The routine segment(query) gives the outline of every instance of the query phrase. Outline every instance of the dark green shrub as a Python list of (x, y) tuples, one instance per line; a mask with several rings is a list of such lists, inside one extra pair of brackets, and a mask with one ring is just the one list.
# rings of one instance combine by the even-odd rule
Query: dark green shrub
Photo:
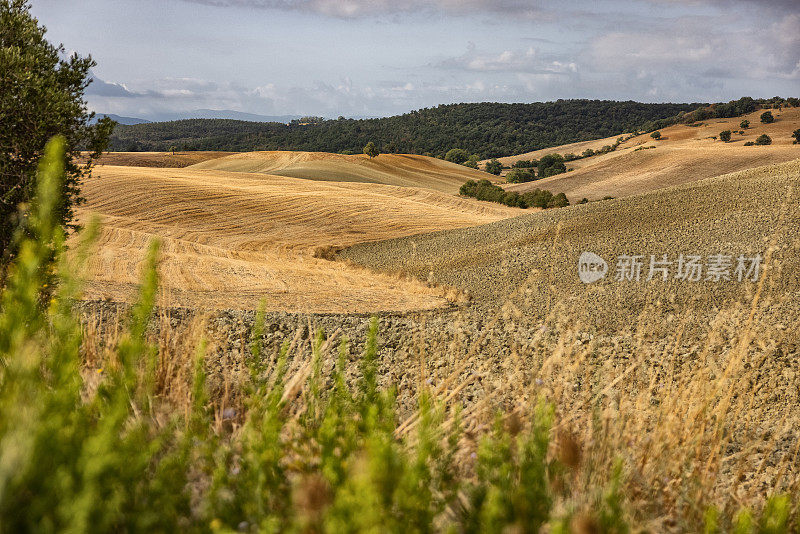
[(549, 154), (540, 158), (538, 166), (539, 177), (542, 178), (559, 174), (566, 172), (566, 167), (564, 163), (564, 158), (559, 154)]
[(766, 134), (762, 134), (756, 139), (755, 144), (758, 145), (769, 145), (772, 143), (772, 139)]
[(752, 141), (748, 141), (744, 143), (744, 146), (753, 146), (756, 144)]
[(512, 164), (512, 168), (534, 168), (538, 165), (538, 161), (534, 160), (519, 160)]
[(800, 143), (800, 129), (798, 129), (793, 132), (792, 137), (795, 139), (794, 144), (796, 144)]
[(501, 163), (497, 159), (493, 159), (485, 164), (485, 172), (495, 175), (500, 175), (502, 171), (503, 167)]
[(529, 182), (537, 179), (536, 175), (532, 169), (519, 168), (515, 168), (510, 171), (506, 176), (506, 181), (509, 183), (520, 183)]
[(462, 149), (455, 148), (448, 151), (445, 156), (445, 160), (458, 164), (462, 164), (468, 160), (470, 156), (468, 152)]
[(661, 132), (657, 130), (657, 131), (652, 132), (650, 135), (654, 140), (658, 140), (661, 139)]
[(742, 120), (740, 123), (740, 127), (743, 129), (747, 129), (748, 128), (750, 124), (749, 120)]
[(761, 122), (767, 124), (772, 123), (775, 121), (774, 117), (770, 111), (765, 111), (767, 112), (762, 113), (760, 117)]
[(720, 132), (719, 137), (721, 141), (728, 143), (731, 139), (732, 132), (730, 130), (727, 130)]
[(595, 155), (595, 151), (593, 149), (589, 148), (582, 153), (582, 155), (585, 159), (586, 158), (590, 157), (594, 155)]

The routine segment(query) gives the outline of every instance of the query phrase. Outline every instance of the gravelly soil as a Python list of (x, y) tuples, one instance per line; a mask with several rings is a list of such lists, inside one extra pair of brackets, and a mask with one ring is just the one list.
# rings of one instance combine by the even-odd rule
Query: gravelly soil
[[(675, 261), (678, 255), (701, 255), (704, 263), (713, 254), (753, 256), (757, 254), (771, 258), (763, 294), (787, 298), (784, 308), (774, 310), (777, 316), (800, 316), (800, 159), (788, 163), (749, 170), (625, 199), (604, 201), (540, 212), (481, 226), (358, 245), (340, 252), (342, 258), (373, 269), (410, 274), (424, 280), (469, 291), (476, 305), (492, 309), (512, 298), (526, 312), (543, 318), (554, 311), (554, 304), (566, 301), (577, 305), (580, 314), (574, 318), (592, 325), (616, 329), (627, 325), (649, 306), (663, 314), (712, 313), (728, 301), (749, 301), (759, 285), (735, 281), (703, 282), (647, 280), (650, 255)], [(578, 259), (583, 250), (597, 253), (609, 263), (607, 278), (587, 286), (578, 279)], [(615, 280), (617, 259), (621, 255), (644, 255), (641, 282)]]

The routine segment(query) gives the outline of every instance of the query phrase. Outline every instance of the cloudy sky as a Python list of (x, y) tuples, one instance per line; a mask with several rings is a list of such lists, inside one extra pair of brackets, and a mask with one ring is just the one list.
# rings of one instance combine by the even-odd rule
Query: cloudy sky
[(489, 101), (528, 102), (568, 98), (595, 98), (657, 102), (725, 101), (741, 97), (800, 96), (800, 1), (796, 0), (540, 0), (80, 0), (32, 0), (33, 12), (48, 29), (48, 38), (84, 55), (90, 53), (98, 62), (88, 100), (95, 111), (152, 119), (196, 109), (226, 109), (266, 115), (384, 116), (444, 103)]

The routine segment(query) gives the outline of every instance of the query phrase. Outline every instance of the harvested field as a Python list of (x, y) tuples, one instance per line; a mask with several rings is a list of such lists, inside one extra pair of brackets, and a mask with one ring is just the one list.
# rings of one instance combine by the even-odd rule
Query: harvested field
[(469, 179), (495, 179), (493, 175), (435, 158), (413, 155), (383, 154), (373, 159), (363, 155), (345, 155), (315, 152), (297, 152), (274, 151), (236, 154), (194, 165), (194, 169), (257, 173), (324, 181), (371, 183), (407, 187), (425, 188), (456, 195), (460, 186)]
[(443, 292), (418, 282), (377, 274), (320, 258), (336, 249), (363, 242), (486, 223), (521, 214), (520, 210), (451, 196), (429, 190), (354, 183), (322, 182), (258, 174), (106, 166), (97, 168), (83, 188), (87, 201), (79, 213), (84, 222), (94, 213), (104, 222), (98, 250), (90, 262), (91, 278), (86, 298), (128, 301), (138, 282), (138, 269), (150, 240), (158, 237), (162, 242), (163, 304), (212, 308), (256, 308), (262, 298), (272, 310), (354, 313), (392, 310), (427, 309), (447, 305)]
[[(766, 254), (773, 246), (773, 265), (769, 280), (769, 293), (789, 308), (774, 307), (775, 316), (800, 317), (800, 239), (796, 233), (800, 225), (800, 159), (795, 161), (722, 176), (620, 200), (611, 200), (534, 213), (484, 226), (354, 246), (342, 252), (343, 257), (364, 266), (386, 272), (402, 272), (469, 291), (477, 302), (492, 308), (517, 299), (525, 314), (544, 317), (553, 312), (554, 303), (565, 301), (575, 306), (574, 320), (614, 328), (625, 327), (646, 308), (654, 307), (663, 315), (712, 311), (728, 301), (747, 301), (756, 289), (754, 283), (666, 281), (615, 282), (616, 257), (624, 255), (662, 256), (667, 253), (673, 261), (679, 255), (745, 255)], [(581, 284), (577, 274), (578, 256), (584, 251), (596, 252), (610, 264), (607, 278), (592, 285)]]
[[(712, 119), (693, 125), (676, 125), (661, 130), (662, 139), (656, 142), (647, 134), (639, 135), (621, 144), (616, 151), (566, 163), (571, 172), (527, 183), (510, 185), (506, 189), (522, 192), (535, 188), (546, 189), (555, 193), (564, 192), (573, 203), (585, 198), (596, 200), (607, 196), (622, 197), (643, 193), (661, 188), (690, 182), (765, 165), (790, 161), (800, 157), (800, 145), (792, 145), (791, 133), (800, 127), (800, 108), (790, 108), (782, 111), (772, 110), (777, 122), (762, 125), (759, 121), (761, 110), (742, 117), (723, 119)], [(593, 143), (600, 145), (611, 144), (615, 137), (582, 144), (580, 149), (575, 145), (566, 145), (504, 160), (529, 159), (551, 153), (572, 153), (579, 154)], [(769, 134), (774, 144), (767, 146), (743, 146), (745, 142), (753, 141), (763, 133)], [(712, 139), (725, 129), (734, 131), (731, 142), (727, 143)], [(752, 123), (743, 135), (738, 133), (741, 129), (739, 125), (744, 118)], [(636, 150), (643, 147), (656, 147), (643, 150)]]
[(98, 165), (144, 167), (169, 168), (183, 168), (203, 162), (227, 156), (233, 154), (229, 152), (203, 151), (195, 152), (146, 152), (107, 152), (97, 161)]

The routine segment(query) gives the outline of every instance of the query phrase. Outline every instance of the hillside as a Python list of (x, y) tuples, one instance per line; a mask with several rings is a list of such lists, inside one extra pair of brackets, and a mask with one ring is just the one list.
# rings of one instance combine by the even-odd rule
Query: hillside
[[(762, 299), (773, 299), (775, 317), (800, 317), (800, 238), (796, 232), (800, 224), (800, 160), (762, 167), (673, 187), (637, 196), (539, 212), (478, 227), (357, 245), (340, 253), (344, 259), (384, 272), (401, 272), (469, 291), (478, 305), (492, 307), (519, 300), (529, 319), (554, 313), (553, 303), (566, 301), (575, 307), (570, 320), (600, 327), (626, 328), (647, 308), (665, 321), (671, 314), (701, 319), (730, 300), (749, 302), (756, 289), (754, 283), (666, 281), (615, 282), (616, 257), (625, 254), (676, 258), (678, 254), (703, 256), (718, 254), (767, 256), (767, 251), (774, 245), (773, 268)], [(605, 280), (589, 285), (580, 282), (577, 270), (578, 258), (583, 251), (595, 252), (608, 261), (610, 272)]]
[(355, 120), (342, 118), (309, 125), (249, 122), (229, 120), (188, 120), (130, 126), (119, 125), (113, 134), (111, 148), (115, 151), (165, 151), (174, 146), (181, 150), (246, 151), (285, 150), (314, 152), (318, 151), (359, 154), (367, 143), (372, 141), (384, 152), (443, 156), (450, 148), (462, 148), (486, 158), (521, 153), (557, 145), (606, 137), (641, 128), (648, 123), (695, 109), (701, 104), (653, 104), (592, 100), (560, 100), (553, 102), (522, 104), (483, 103), (442, 105), (388, 118)]
[(254, 308), (265, 298), (269, 310), (332, 312), (399, 311), (447, 306), (443, 293), (417, 282), (368, 272), (362, 269), (321, 259), (329, 250), (358, 243), (487, 223), (522, 213), (516, 210), (422, 189), (360, 183), (326, 182), (267, 175), (197, 170), (101, 166), (86, 180), (83, 191), (87, 201), (78, 212), (83, 223), (96, 213), (103, 223), (98, 252), (92, 256), (86, 299), (129, 300), (138, 284), (139, 265), (152, 238), (162, 240), (162, 304), (210, 309), (221, 308)]
[[(614, 152), (568, 162), (566, 167), (574, 169), (566, 173), (523, 184), (508, 185), (506, 189), (521, 192), (535, 188), (542, 188), (557, 192), (564, 192), (573, 203), (585, 198), (592, 200), (601, 199), (607, 196), (620, 197), (643, 193), (661, 188), (770, 164), (786, 162), (800, 157), (800, 145), (792, 145), (792, 132), (800, 127), (800, 108), (786, 108), (781, 111), (771, 110), (777, 121), (768, 125), (759, 122), (760, 110), (737, 118), (705, 120), (692, 125), (680, 124), (661, 129), (662, 138), (656, 142), (646, 133), (623, 142)], [(547, 153), (580, 154), (583, 150), (609, 144), (612, 138), (576, 145), (569, 145), (502, 159), (507, 164), (520, 159), (539, 158)], [(764, 132), (772, 138), (772, 146), (744, 146), (744, 142), (751, 142)], [(723, 130), (734, 130), (731, 142), (725, 143), (715, 138)], [(751, 126), (741, 135), (739, 123), (746, 118)]]
[(226, 156), (232, 154), (225, 152), (173, 152), (106, 152), (96, 161), (97, 165), (121, 166), (144, 167), (177, 168), (184, 168), (202, 162)]
[(372, 183), (406, 187), (420, 187), (456, 195), (459, 188), (466, 180), (477, 180), (495, 177), (486, 173), (438, 159), (421, 156), (384, 154), (372, 159), (364, 155), (343, 155), (324, 153), (292, 152), (279, 151), (243, 153), (209, 160), (192, 166), (192, 169), (258, 173), (325, 181)]

